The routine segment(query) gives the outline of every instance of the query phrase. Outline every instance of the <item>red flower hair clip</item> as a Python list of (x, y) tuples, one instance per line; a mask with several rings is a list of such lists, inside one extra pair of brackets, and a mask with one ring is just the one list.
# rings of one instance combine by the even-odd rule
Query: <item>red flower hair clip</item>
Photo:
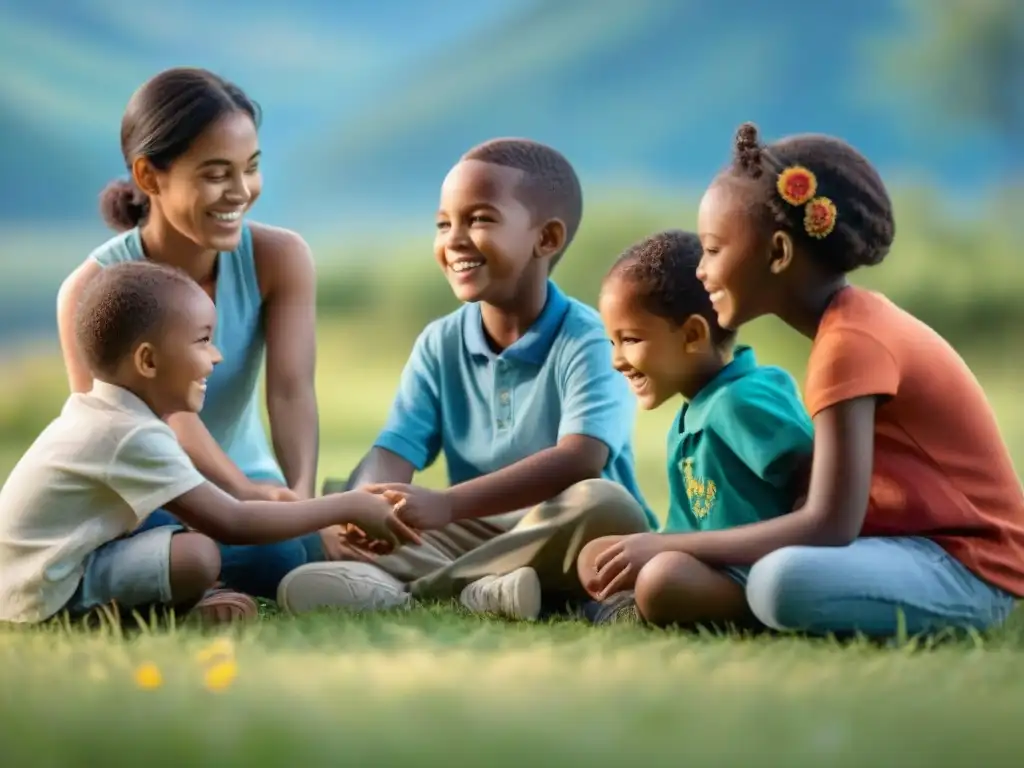
[(822, 239), (829, 235), (835, 227), (837, 216), (837, 209), (832, 200), (827, 197), (819, 196), (807, 203), (805, 207), (804, 226), (808, 235), (817, 239)]
[(778, 175), (776, 186), (781, 198), (792, 206), (804, 206), (804, 228), (808, 235), (821, 240), (833, 231), (837, 217), (837, 208), (830, 198), (816, 195), (818, 185), (816, 176), (808, 169), (798, 164), (785, 169)]
[(796, 165), (785, 169), (779, 174), (776, 185), (780, 195), (789, 205), (800, 206), (804, 205), (814, 198), (817, 191), (817, 178), (810, 170), (802, 166)]

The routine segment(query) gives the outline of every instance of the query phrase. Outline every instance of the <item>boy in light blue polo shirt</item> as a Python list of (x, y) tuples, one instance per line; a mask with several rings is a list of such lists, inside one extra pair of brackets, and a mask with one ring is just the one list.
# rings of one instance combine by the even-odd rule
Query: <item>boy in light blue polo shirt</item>
[[(631, 443), (636, 404), (625, 381), (611, 366), (610, 346), (596, 311), (564, 295), (548, 276), (574, 236), (582, 214), (582, 195), (576, 174), (561, 153), (533, 141), (508, 139), (490, 141), (469, 151), (445, 178), (437, 219), (435, 258), (464, 307), (428, 325), (415, 342), (386, 425), (348, 484), (404, 494), (403, 520), (423, 532), (424, 543), (380, 557), (360, 549), (350, 533), (345, 544), (352, 561), (312, 563), (293, 571), (281, 584), (278, 602), (293, 613), (328, 605), (360, 609), (405, 605), (412, 598), (459, 598), (468, 609), (530, 620), (540, 613), (542, 588), (547, 602), (585, 598), (574, 565), (582, 545), (597, 537), (651, 530), (656, 524), (637, 487)], [(451, 485), (444, 491), (411, 485), (414, 473), (430, 465), (443, 451)]]
[(735, 332), (720, 327), (710, 296), (700, 282), (698, 267), (704, 251), (696, 234), (670, 230), (647, 238), (623, 253), (604, 280), (600, 301), (601, 314), (614, 347), (614, 364), (631, 384), (643, 408), (653, 409), (679, 394), (686, 398), (668, 434), (668, 474), (671, 502), (666, 522), (660, 533), (631, 537), (615, 536), (590, 542), (581, 554), (578, 565), (582, 581), (600, 604), (589, 604), (585, 612), (598, 623), (637, 613), (656, 624), (737, 623), (750, 620), (744, 589), (748, 568), (707, 566), (687, 554), (686, 537), (754, 523), (791, 512), (806, 489), (813, 444), (813, 428), (792, 376), (777, 367), (759, 366), (750, 347), (735, 346)]

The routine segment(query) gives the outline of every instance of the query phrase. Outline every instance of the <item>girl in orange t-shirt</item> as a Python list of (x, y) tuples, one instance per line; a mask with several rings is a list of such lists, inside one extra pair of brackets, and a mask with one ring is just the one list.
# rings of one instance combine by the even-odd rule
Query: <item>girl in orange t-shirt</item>
[(701, 203), (697, 228), (705, 251), (698, 272), (723, 327), (734, 329), (760, 316), (775, 315), (813, 341), (804, 394), (816, 430), (812, 469), (807, 498), (792, 514), (730, 530), (689, 534), (690, 584), (700, 583), (701, 570), (752, 564), (745, 594), (754, 617), (771, 628), (817, 633), (895, 635), (901, 622), (911, 635), (951, 627), (989, 628), (1003, 623), (1024, 590), (1024, 492), (983, 390), (958, 354), (937, 333), (877, 293), (848, 285), (845, 275), (858, 267), (879, 264), (889, 251), (895, 232), (890, 196), (877, 172), (864, 157), (842, 140), (820, 135), (796, 135), (765, 145), (749, 122), (737, 132), (732, 163), (712, 182)]

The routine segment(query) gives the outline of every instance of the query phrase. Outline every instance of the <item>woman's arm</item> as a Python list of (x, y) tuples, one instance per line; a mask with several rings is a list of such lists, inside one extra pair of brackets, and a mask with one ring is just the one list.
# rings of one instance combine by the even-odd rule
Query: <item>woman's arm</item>
[(73, 271), (63, 282), (57, 295), (57, 320), (59, 341), (71, 392), (76, 393), (88, 392), (92, 388), (93, 377), (79, 351), (77, 342), (76, 311), (84, 290), (88, 284), (102, 269), (101, 265), (90, 258)]
[(166, 422), (174, 432), (183, 448), (203, 476), (222, 489), (236, 498), (242, 500), (267, 498), (267, 494), (249, 479), (227, 455), (213, 437), (197, 413), (181, 412), (167, 417)]
[(300, 236), (291, 231), (260, 225), (252, 225), (255, 263), (264, 302), (266, 344), (266, 397), (274, 450), (289, 487), (303, 499), (315, 496), (319, 438), (318, 410), (315, 386), (316, 344), (316, 279), (314, 263), (309, 247)]
[[(199, 471), (210, 481), (237, 498), (263, 498), (263, 494), (224, 453), (196, 414), (182, 413), (171, 416), (167, 421), (176, 434), (180, 443)], [(102, 270), (102, 266), (90, 259), (77, 268), (63, 283), (58, 293), (57, 312), (59, 339), (71, 391), (81, 393), (91, 390), (93, 377), (78, 350), (75, 323), (76, 310), (83, 292), (90, 281)]]

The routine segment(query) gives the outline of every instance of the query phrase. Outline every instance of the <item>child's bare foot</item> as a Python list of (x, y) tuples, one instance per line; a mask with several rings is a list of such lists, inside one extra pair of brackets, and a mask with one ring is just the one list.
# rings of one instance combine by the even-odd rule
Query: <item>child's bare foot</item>
[(195, 605), (188, 615), (188, 619), (205, 625), (222, 624), (252, 620), (258, 618), (258, 606), (254, 599), (245, 594), (226, 589), (212, 589)]

